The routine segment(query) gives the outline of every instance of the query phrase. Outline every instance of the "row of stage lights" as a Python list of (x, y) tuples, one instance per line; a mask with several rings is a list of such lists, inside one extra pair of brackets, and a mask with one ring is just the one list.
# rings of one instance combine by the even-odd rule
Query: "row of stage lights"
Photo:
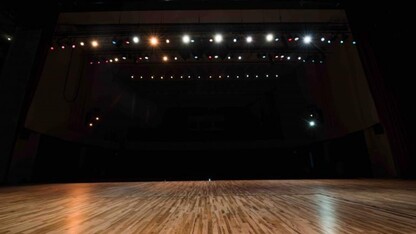
[[(285, 38), (288, 43), (292, 43), (303, 42), (303, 44), (308, 45), (316, 41), (323, 43), (330, 44), (337, 42), (340, 44), (345, 44), (348, 39), (348, 35), (345, 34), (341, 36), (335, 35), (328, 37), (323, 36), (319, 38), (315, 38), (315, 37), (311, 35), (297, 36), (290, 36)], [(100, 46), (100, 41), (95, 39), (88, 42), (84, 41), (75, 42), (75, 41), (63, 43), (58, 43), (57, 47), (52, 45), (49, 50), (54, 50), (60, 47), (62, 49), (71, 48), (75, 48), (79, 45), (81, 47), (89, 46), (93, 48), (96, 48)], [(129, 38), (119, 39), (118, 37), (114, 37), (110, 42), (115, 46), (120, 46), (124, 45), (137, 44), (141, 43), (141, 40), (139, 36), (127, 37)], [(171, 44), (171, 39), (163, 39), (157, 36), (151, 36), (145, 39), (150, 47), (157, 47), (161, 45), (163, 40), (165, 44)], [(244, 38), (233, 37), (229, 39), (234, 43), (241, 41), (243, 41), (247, 44), (252, 44), (258, 41), (256, 37), (249, 35)], [(226, 41), (226, 39), (223, 35), (218, 33), (214, 35), (207, 40), (211, 43), (220, 44)], [(259, 40), (268, 43), (276, 42), (280, 41), (280, 38), (271, 33), (264, 36), (264, 38)], [(196, 40), (190, 35), (186, 34), (181, 37), (181, 42), (186, 45), (194, 43)], [(350, 42), (355, 46), (356, 41)]]
[(257, 74), (247, 74), (219, 75), (167, 75), (134, 75), (134, 74), (130, 76), (131, 81), (132, 80), (196, 80), (203, 79), (207, 80), (236, 79), (266, 79), (279, 78), (279, 74), (265, 74), (261, 75)]
[[(303, 56), (299, 55), (295, 56), (291, 55), (279, 54), (274, 55), (268, 54), (258, 54), (257, 58), (264, 61), (281, 62), (296, 62), (324, 64), (324, 60), (322, 56), (317, 57), (311, 56)], [(177, 56), (172, 56), (164, 55), (159, 57), (153, 58), (149, 56), (139, 56), (134, 58), (133, 61), (136, 63), (147, 62), (151, 61), (154, 62), (160, 62), (167, 63), (171, 61), (177, 61), (183, 59)], [(233, 56), (229, 56), (209, 55), (204, 57), (202, 56), (192, 56), (193, 60), (198, 61), (204, 58), (209, 61), (224, 61), (222, 60), (231, 61), (243, 61), (244, 59), (243, 55)], [(107, 64), (128, 63), (132, 59), (125, 56), (115, 57), (95, 59), (90, 60), (89, 63), (91, 65), (98, 64)]]

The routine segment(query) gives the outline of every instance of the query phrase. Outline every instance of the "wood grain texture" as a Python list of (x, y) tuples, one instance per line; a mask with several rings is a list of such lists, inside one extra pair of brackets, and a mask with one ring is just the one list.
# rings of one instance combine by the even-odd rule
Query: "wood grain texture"
[(70, 184), (58, 184), (0, 188), (0, 233), (220, 233), (416, 233), (416, 181), (381, 180), (271, 180), (269, 181), (218, 181), (106, 183)]

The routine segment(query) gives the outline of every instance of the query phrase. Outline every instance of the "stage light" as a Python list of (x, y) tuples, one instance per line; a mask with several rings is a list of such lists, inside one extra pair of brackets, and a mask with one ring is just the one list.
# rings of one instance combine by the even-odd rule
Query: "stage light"
[(239, 75), (237, 75), (236, 78), (239, 78)]
[(89, 123), (89, 127), (93, 127), (93, 123)]
[(269, 76), (267, 73), (266, 75), (267, 79)]
[(253, 42), (253, 38), (251, 36), (247, 36), (246, 39), (247, 44), (248, 43), (252, 43)]
[(344, 44), (344, 40), (340, 40), (340, 44)]
[(278, 40), (279, 42), (279, 38), (275, 38), (276, 43)]
[(309, 125), (310, 127), (314, 127), (316, 124), (316, 122), (312, 120), (313, 121), (309, 121)]
[(214, 58), (217, 59), (218, 59), (218, 55), (215, 55)]
[(191, 40), (191, 39), (189, 35), (184, 35), (182, 38), (182, 42), (185, 44), (189, 44)]
[(109, 60), (111, 64), (113, 61), (112, 59)]
[(231, 56), (228, 56), (227, 59), (230, 60), (231, 58)]
[(180, 76), (181, 79), (183, 79), (183, 76)]
[(255, 75), (256, 78), (258, 78), (258, 75)]
[(294, 40), (297, 41), (299, 40), (299, 37), (295, 37)]
[(242, 56), (238, 56), (238, 60), (242, 60)]
[(320, 63), (322, 64), (323, 62), (321, 59)]
[(147, 56), (144, 57), (146, 61), (147, 60), (150, 58)]
[(163, 58), (162, 58), (164, 62), (167, 62), (168, 61), (168, 57), (167, 56), (163, 56)]
[(284, 58), (286, 56), (282, 55), (281, 54), (281, 58)]
[(126, 38), (125, 42), (128, 46), (130, 43), (131, 42), (127, 39)]
[(321, 39), (321, 42), (324, 42), (325, 40), (325, 38), (323, 36)]
[(247, 79), (249, 76), (250, 75), (246, 75)]
[(100, 64), (100, 61), (98, 61), (97, 64)]
[(91, 41), (92, 48), (93, 47), (98, 47), (99, 45), (99, 43), (95, 40)]
[(266, 59), (266, 55), (263, 55), (262, 58), (265, 59)]
[(303, 42), (306, 44), (310, 44), (312, 41), (312, 37), (309, 35), (308, 35), (303, 38)]
[(151, 76), (151, 79), (154, 79), (154, 76)]
[(169, 44), (170, 42), (170, 40), (168, 39), (166, 39), (166, 43)]
[(150, 37), (149, 41), (150, 45), (154, 47), (158, 45), (159, 41), (158, 38), (157, 38), (153, 36), (151, 37)]
[(98, 121), (101, 119), (98, 117), (98, 116), (94, 119)]
[(140, 41), (138, 36), (134, 36), (133, 38), (133, 42), (136, 44), (140, 42), (138, 41)]
[(113, 45), (117, 45), (117, 40), (113, 39), (112, 42)]
[(117, 62), (120, 60), (117, 58), (115, 58), (114, 61)]
[(160, 78), (162, 81), (164, 77), (162, 76)]
[(140, 79), (144, 78), (142, 77), (144, 76), (140, 76)]
[(179, 59), (176, 57), (174, 57), (175, 62), (177, 60)]
[(75, 49), (76, 47), (75, 43), (74, 45), (73, 43), (72, 48)]
[(50, 50), (52, 50), (53, 52), (54, 49), (53, 45), (52, 47), (51, 45)]
[(188, 79), (192, 78), (190, 77), (192, 76), (188, 76)]
[(228, 75), (225, 77), (229, 78), (231, 76)]
[(276, 73), (275, 77), (277, 78), (278, 76)]
[(290, 60), (292, 58), (289, 56), (288, 55), (287, 60)]
[(131, 79), (134, 79), (134, 75), (131, 75)]
[(7, 37), (7, 40), (10, 41), (13, 39), (11, 37)]
[(195, 59), (198, 59), (198, 56), (194, 56)]
[(65, 48), (64, 44), (63, 46), (62, 44), (61, 49), (63, 49), (64, 51)]
[(289, 39), (288, 37), (288, 42), (292, 42), (293, 40), (294, 39), (290, 37)]
[(84, 46), (85, 44), (85, 43), (81, 41), (80, 44), (80, 46)]
[(198, 79), (200, 79), (200, 76), (198, 76)]
[(213, 39), (211, 38), (208, 40), (211, 42), (213, 42)]
[(237, 41), (236, 37), (235, 39), (234, 37), (233, 42), (236, 43)]
[(352, 44), (355, 45), (356, 45), (356, 41), (353, 41)]
[(121, 58), (124, 60), (128, 59), (124, 56)]
[(299, 56), (298, 59), (299, 60), (303, 59)]
[(92, 63), (94, 62), (90, 62), (90, 65), (94, 64)]
[(313, 117), (313, 114), (310, 114), (310, 117)]
[(171, 79), (173, 79), (173, 76), (170, 76)]
[(266, 37), (266, 41), (269, 42), (273, 41), (274, 36), (272, 35), (274, 34), (267, 34)]
[(213, 78), (211, 77), (213, 76), (209, 76), (209, 79)]
[(195, 42), (192, 38), (191, 41), (191, 43), (194, 43)]
[(303, 63), (307, 62), (305, 61), (307, 60), (303, 60)]
[(330, 44), (331, 44), (331, 40), (328, 40), (327, 43)]
[(223, 36), (220, 34), (216, 34), (214, 37), (215, 42), (217, 43), (221, 43), (223, 40)]

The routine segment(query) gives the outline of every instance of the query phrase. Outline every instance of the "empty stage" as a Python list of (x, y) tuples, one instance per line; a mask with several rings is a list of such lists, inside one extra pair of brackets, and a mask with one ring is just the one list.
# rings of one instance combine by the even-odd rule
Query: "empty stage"
[(367, 233), (371, 231), (387, 233), (409, 233), (416, 232), (416, 181), (382, 180), (271, 180), (269, 181), (154, 182), (66, 184), (58, 184), (0, 188), (0, 232), (22, 233), (26, 232), (87, 233), (103, 232), (120, 233), (344, 233)]

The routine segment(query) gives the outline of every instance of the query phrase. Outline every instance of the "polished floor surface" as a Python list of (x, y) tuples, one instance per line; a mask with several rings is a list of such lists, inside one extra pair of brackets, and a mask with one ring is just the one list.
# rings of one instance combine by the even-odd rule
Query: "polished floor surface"
[(267, 180), (269, 181), (153, 182), (111, 183), (59, 184), (0, 188), (0, 233), (220, 233), (416, 233), (416, 181), (386, 180)]

